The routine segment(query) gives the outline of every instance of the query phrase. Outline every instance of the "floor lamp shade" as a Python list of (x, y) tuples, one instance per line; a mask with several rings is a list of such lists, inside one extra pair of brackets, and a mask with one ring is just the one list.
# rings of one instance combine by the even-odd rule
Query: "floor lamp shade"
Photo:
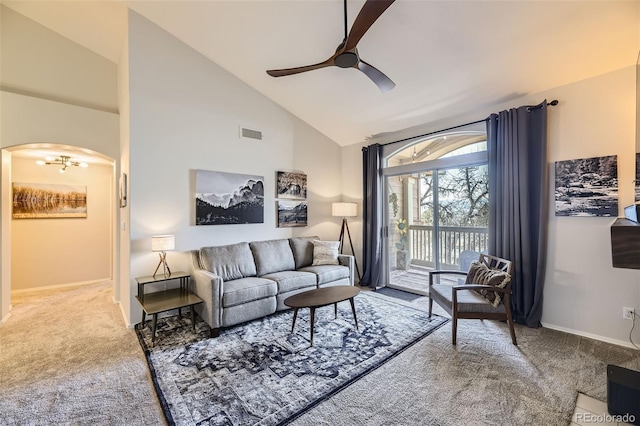
[(340, 202), (338, 203), (332, 203), (332, 216), (337, 217), (353, 217), (357, 216), (357, 203), (350, 203)]

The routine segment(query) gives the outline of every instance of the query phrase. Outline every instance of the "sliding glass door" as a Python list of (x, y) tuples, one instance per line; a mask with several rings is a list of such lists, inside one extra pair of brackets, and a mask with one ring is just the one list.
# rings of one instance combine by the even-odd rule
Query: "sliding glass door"
[[(467, 267), (469, 262), (487, 248), (488, 226), (488, 168), (486, 162), (486, 143), (476, 141), (472, 143), (428, 161), (414, 162), (385, 168), (386, 203), (385, 208), (386, 227), (385, 238), (385, 277), (388, 286), (419, 294), (427, 294), (429, 270), (438, 269), (459, 269)], [(419, 150), (414, 149), (413, 159)]]

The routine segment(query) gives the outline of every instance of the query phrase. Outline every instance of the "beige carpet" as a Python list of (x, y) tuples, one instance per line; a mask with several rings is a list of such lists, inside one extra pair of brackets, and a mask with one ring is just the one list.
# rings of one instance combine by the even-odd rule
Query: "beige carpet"
[[(507, 327), (503, 324), (491, 321), (462, 320), (459, 324), (458, 346), (450, 345), (451, 324), (445, 326), (296, 420), (295, 425), (541, 425), (568, 425), (578, 391), (600, 400), (606, 400), (606, 363), (612, 363), (640, 371), (640, 352), (633, 350), (551, 330), (516, 327), (519, 347), (511, 345)], [(124, 328), (118, 307), (111, 302), (111, 289), (105, 284), (20, 295), (13, 298), (12, 317), (0, 329), (0, 424), (78, 424), (155, 425), (164, 423), (143, 355), (133, 331)], [(406, 303), (413, 307), (426, 308), (425, 298)], [(552, 400), (562, 409), (554, 409), (544, 403)]]
[(107, 283), (17, 294), (12, 297), (13, 306), (9, 320), (0, 327), (0, 424), (7, 425), (163, 425), (164, 418), (156, 397), (143, 353), (133, 330), (126, 329), (118, 306), (112, 302), (112, 290)]

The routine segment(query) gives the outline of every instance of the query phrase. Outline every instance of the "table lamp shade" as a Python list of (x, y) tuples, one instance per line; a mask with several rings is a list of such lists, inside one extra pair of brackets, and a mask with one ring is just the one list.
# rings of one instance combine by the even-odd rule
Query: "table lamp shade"
[(175, 247), (175, 235), (158, 235), (151, 237), (151, 245), (152, 251), (156, 252), (160, 251), (173, 250)]
[(339, 217), (353, 217), (357, 216), (357, 203), (348, 203), (340, 202), (338, 203), (332, 203), (332, 216)]

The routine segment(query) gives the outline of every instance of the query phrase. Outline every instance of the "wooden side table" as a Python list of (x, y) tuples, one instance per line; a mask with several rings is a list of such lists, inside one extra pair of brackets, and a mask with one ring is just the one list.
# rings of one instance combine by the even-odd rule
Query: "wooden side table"
[[(143, 327), (146, 320), (146, 315), (152, 315), (152, 343), (155, 342), (156, 335), (157, 317), (158, 313), (168, 311), (174, 309), (178, 309), (179, 318), (181, 315), (181, 308), (189, 306), (190, 308), (193, 329), (195, 332), (195, 317), (194, 304), (202, 303), (202, 299), (188, 291), (188, 285), (190, 274), (186, 272), (179, 271), (166, 276), (158, 274), (156, 277), (150, 276), (135, 278), (138, 285), (138, 293), (136, 297), (143, 309), (141, 327)], [(145, 293), (145, 285), (163, 282), (172, 280), (179, 280), (181, 284), (179, 288), (154, 292), (150, 293)]]

